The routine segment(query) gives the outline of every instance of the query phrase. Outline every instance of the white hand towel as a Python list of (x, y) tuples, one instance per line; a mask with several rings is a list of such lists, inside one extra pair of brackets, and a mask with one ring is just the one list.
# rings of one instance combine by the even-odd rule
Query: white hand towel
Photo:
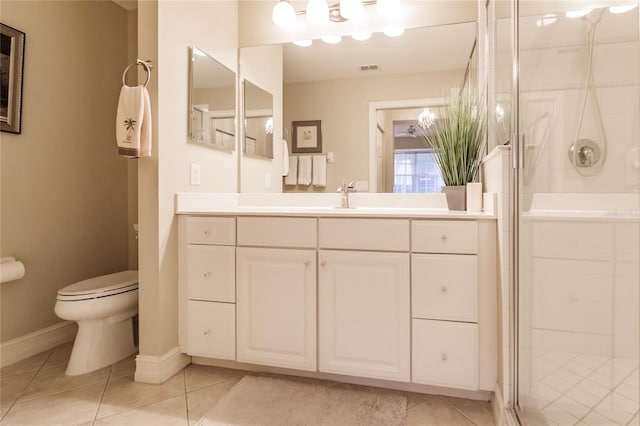
[(312, 167), (311, 156), (306, 155), (302, 156), (299, 156), (298, 165), (298, 185), (303, 185), (307, 186), (311, 184), (312, 171)]
[(288, 166), (289, 172), (286, 176), (284, 182), (285, 185), (296, 185), (297, 183), (298, 156), (289, 156)]
[(313, 161), (312, 182), (314, 187), (326, 187), (326, 168), (327, 160), (326, 155), (313, 155)]
[(123, 86), (120, 93), (116, 118), (116, 135), (119, 154), (131, 158), (151, 156), (151, 106), (148, 91), (144, 86), (128, 87), (130, 86)]
[(286, 139), (283, 139), (282, 142), (282, 176), (287, 176), (289, 173), (289, 154), (288, 145)]

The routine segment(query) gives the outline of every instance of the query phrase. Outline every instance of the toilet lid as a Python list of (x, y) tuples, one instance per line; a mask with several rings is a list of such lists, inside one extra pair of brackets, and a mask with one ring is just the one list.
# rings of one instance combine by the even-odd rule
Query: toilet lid
[(75, 283), (67, 286), (58, 291), (57, 296), (57, 300), (83, 300), (110, 296), (136, 290), (138, 289), (138, 271), (129, 270), (107, 275), (92, 278)]

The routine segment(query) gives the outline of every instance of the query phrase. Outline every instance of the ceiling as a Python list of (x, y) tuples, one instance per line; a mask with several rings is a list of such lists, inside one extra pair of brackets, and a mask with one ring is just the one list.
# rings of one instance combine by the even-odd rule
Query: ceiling
[[(380, 33), (375, 34), (367, 41), (357, 41), (349, 37), (343, 37), (342, 42), (333, 46), (320, 40), (314, 40), (312, 47), (300, 47), (290, 43), (284, 44), (284, 79), (285, 83), (339, 79), (348, 79), (395, 74), (465, 69), (476, 37), (476, 22), (419, 28), (407, 30), (402, 36), (393, 38)], [(359, 66), (372, 64), (379, 65), (376, 71), (361, 71)]]

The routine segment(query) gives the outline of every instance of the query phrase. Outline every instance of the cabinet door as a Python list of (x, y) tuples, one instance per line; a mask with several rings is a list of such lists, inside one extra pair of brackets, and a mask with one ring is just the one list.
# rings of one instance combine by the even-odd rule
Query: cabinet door
[(316, 258), (314, 250), (298, 250), (247, 248), (239, 247), (237, 251), (237, 322), (237, 361), (289, 368), (316, 371)]
[(390, 379), (408, 382), (410, 377), (410, 309), (409, 272), (409, 255), (405, 253), (389, 253), (321, 250), (319, 254), (320, 267), (319, 272), (319, 371), (383, 379)]
[(235, 303), (235, 248), (230, 246), (187, 245), (187, 295), (189, 299)]

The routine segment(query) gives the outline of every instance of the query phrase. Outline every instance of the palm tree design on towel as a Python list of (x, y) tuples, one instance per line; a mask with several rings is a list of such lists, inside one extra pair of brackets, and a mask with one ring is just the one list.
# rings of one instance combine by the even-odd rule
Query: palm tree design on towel
[(131, 143), (132, 133), (135, 129), (135, 126), (137, 122), (130, 117), (125, 120), (124, 121), (124, 126), (125, 128), (128, 132), (126, 139), (126, 143)]

